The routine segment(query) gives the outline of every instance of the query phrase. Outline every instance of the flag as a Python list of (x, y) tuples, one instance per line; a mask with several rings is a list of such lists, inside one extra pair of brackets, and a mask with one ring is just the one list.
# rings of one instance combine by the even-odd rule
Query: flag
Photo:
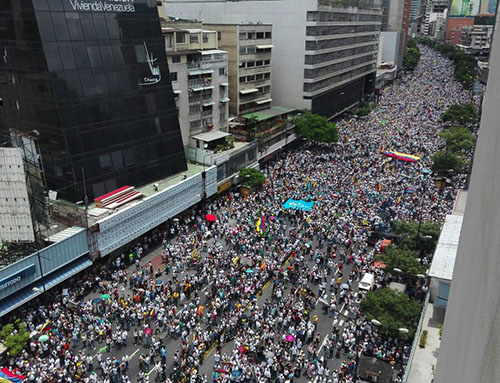
[(256, 226), (256, 231), (259, 232), (261, 231), (261, 218), (259, 218), (259, 219)]
[(41, 327), (40, 333), (45, 333), (53, 329), (54, 326), (52, 322), (48, 321), (49, 322), (46, 322), (42, 328)]
[(0, 371), (0, 381), (6, 383), (4, 382), (13, 383), (22, 383), (26, 376), (22, 375), (19, 375), (15, 374), (5, 367), (3, 367)]
[(382, 189), (382, 187), (380, 181), (377, 185), (377, 190), (379, 193)]
[(152, 318), (155, 314), (155, 312), (154, 308), (152, 308), (149, 314)]
[(311, 223), (311, 219), (310, 216), (307, 216), (306, 221), (309, 225)]
[(400, 195), (397, 200), (396, 203), (397, 204), (399, 204), (401, 202), (402, 196)]
[(263, 260), (260, 266), (261, 270), (265, 270), (266, 266), (266, 264), (265, 260)]

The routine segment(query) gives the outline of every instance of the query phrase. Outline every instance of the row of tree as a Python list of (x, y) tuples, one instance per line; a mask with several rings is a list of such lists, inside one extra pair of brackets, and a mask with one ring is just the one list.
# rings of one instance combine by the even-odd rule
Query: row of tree
[(414, 39), (409, 39), (408, 42), (408, 49), (406, 53), (403, 58), (403, 68), (408, 71), (413, 71), (417, 66), (419, 62), (420, 58), (421, 55), (416, 42)]
[(476, 79), (477, 77), (477, 61), (473, 56), (450, 44), (436, 43), (433, 39), (421, 38), (417, 38), (417, 42), (424, 44), (436, 50), (454, 62), (455, 66), (455, 77), (462, 83), (464, 87), (470, 88)]
[(471, 151), (475, 145), (475, 138), (471, 131), (477, 123), (478, 118), (475, 105), (470, 103), (460, 105), (456, 104), (450, 106), (442, 116), (442, 120), (451, 127), (437, 134), (445, 140), (445, 149), (433, 155), (433, 164), (432, 168), (435, 173), (443, 175), (451, 170), (457, 173), (463, 172), (465, 167), (468, 163), (467, 159)]

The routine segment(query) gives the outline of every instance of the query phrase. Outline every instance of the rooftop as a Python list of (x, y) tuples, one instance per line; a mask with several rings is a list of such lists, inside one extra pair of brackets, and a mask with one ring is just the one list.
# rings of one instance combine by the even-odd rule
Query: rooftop
[(292, 108), (280, 106), (273, 106), (273, 107), (256, 112), (249, 113), (241, 116), (244, 118), (249, 119), (255, 118), (258, 121), (264, 121), (285, 114), (294, 112), (297, 110)]
[(459, 215), (447, 215), (444, 223), (434, 255), (431, 267), (429, 272), (429, 276), (447, 280), (452, 280), (455, 261), (457, 253), (459, 239), (463, 220), (463, 216)]

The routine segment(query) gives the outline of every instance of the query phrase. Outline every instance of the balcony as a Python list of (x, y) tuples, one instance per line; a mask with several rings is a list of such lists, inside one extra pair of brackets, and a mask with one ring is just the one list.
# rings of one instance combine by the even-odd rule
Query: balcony
[(210, 89), (214, 89), (214, 87), (212, 84), (212, 79), (210, 78), (205, 78), (203, 79), (192, 79), (188, 80), (188, 87), (189, 87), (191, 91), (198, 91)]

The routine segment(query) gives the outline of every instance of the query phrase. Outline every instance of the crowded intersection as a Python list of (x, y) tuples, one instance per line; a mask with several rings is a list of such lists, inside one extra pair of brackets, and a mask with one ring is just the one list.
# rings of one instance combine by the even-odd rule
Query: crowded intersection
[[(10, 359), (5, 367), (32, 382), (140, 383), (151, 382), (319, 382), (346, 383), (354, 380), (357, 359), (362, 356), (374, 356), (391, 364), (401, 377), (409, 357), (412, 340), (386, 338), (379, 334), (375, 325), (366, 319), (360, 306), (363, 295), (358, 288), (360, 278), (367, 272), (375, 275), (375, 289), (388, 284), (383, 270), (375, 267), (373, 261), (381, 242), (368, 244), (369, 231), (373, 226), (399, 220), (422, 220), (440, 223), (451, 210), (456, 192), (465, 184), (466, 174), (455, 174), (451, 186), (438, 190), (429, 174), (432, 154), (442, 149), (444, 143), (435, 133), (442, 127), (441, 114), (451, 104), (475, 102), (469, 91), (463, 90), (454, 77), (452, 64), (430, 48), (421, 45), (422, 56), (416, 70), (382, 90), (376, 107), (366, 118), (337, 121), (340, 139), (336, 144), (303, 144), (297, 149), (289, 150), (265, 166), (266, 185), (246, 195), (231, 191), (205, 202), (201, 207), (185, 212), (141, 239), (109, 264), (80, 275), (66, 290), (50, 293), (50, 300), (14, 313), (40, 336), (34, 337), (18, 357)], [(383, 150), (393, 150), (421, 157), (420, 161), (411, 163), (384, 156)], [(315, 202), (310, 210), (283, 209), (288, 199)], [(428, 287), (422, 283), (414, 295), (422, 300)], [(429, 265), (431, 254), (426, 254), (421, 264)]]

